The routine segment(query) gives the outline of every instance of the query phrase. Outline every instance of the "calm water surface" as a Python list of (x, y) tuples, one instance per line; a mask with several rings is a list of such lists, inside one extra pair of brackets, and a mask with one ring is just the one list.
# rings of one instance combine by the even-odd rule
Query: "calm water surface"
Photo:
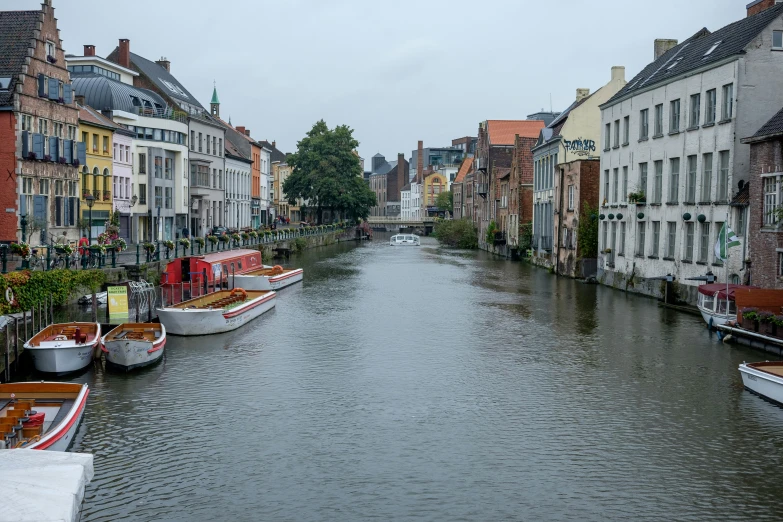
[(92, 386), (87, 411), (73, 450), (95, 454), (95, 478), (87, 492), (83, 520), (268, 521), (425, 520), (780, 520), (783, 410), (743, 391), (736, 365), (768, 356), (722, 345), (704, 329), (699, 318), (659, 309), (655, 301), (551, 276), (545, 271), (475, 253), (448, 252), (427, 238), (421, 248), (391, 248), (381, 241), (361, 246), (336, 246), (307, 253), (294, 261), (306, 267), (305, 283), (281, 291), (276, 309), (235, 333), (209, 337), (169, 339), (163, 364), (129, 377), (94, 369), (76, 379)]

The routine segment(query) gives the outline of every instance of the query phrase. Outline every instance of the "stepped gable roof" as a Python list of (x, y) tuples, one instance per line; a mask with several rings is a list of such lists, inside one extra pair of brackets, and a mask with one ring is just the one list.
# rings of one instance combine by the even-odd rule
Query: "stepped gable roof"
[(164, 68), (156, 63), (131, 52), (130, 55), (131, 63), (134, 65), (162, 91), (172, 98), (204, 109), (197, 99), (169, 72)]
[(72, 79), (74, 91), (77, 95), (84, 96), (87, 104), (100, 110), (119, 110), (136, 114), (138, 109), (132, 102), (132, 96), (134, 96), (149, 109), (161, 111), (167, 110), (168, 106), (165, 100), (156, 93), (146, 89), (142, 89), (95, 74), (97, 75), (79, 76)]
[(540, 120), (487, 120), (487, 124), (490, 144), (491, 146), (514, 145), (516, 135), (523, 137), (535, 138), (539, 136), (540, 130), (545, 127), (544, 121)]
[(713, 63), (719, 62), (734, 55), (739, 55), (754, 38), (776, 18), (783, 14), (783, 3), (754, 15), (739, 20), (713, 32), (704, 28), (657, 59), (649, 64), (622, 89), (603, 105), (610, 105), (634, 93), (658, 84), (666, 83), (669, 79)]
[(270, 158), (270, 162), (276, 162), (285, 163), (287, 158), (286, 154), (281, 151), (274, 146), (267, 140), (264, 140), (259, 142), (262, 147), (266, 148), (271, 151)]
[(474, 158), (468, 158), (463, 161), (461, 166), (455, 179), (454, 183), (463, 183), (464, 179), (468, 172), (472, 169)]
[(0, 79), (4, 79), (0, 88), (0, 107), (6, 107), (11, 105), (13, 101), (13, 95), (16, 89), (17, 79), (28, 56), (28, 50), (41, 17), (41, 11), (5, 11), (0, 13)]

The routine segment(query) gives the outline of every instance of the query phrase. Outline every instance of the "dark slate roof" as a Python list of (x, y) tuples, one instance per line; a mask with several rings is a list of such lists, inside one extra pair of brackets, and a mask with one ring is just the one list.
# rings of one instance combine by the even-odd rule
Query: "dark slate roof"
[(203, 108), (196, 98), (171, 74), (158, 64), (133, 53), (130, 53), (131, 63), (137, 67), (141, 73), (148, 77), (159, 89), (175, 100), (180, 100), (191, 105)]
[[(783, 4), (779, 4), (757, 14), (740, 20), (711, 33), (705, 28), (664, 54), (660, 58), (649, 64), (622, 89), (603, 106), (609, 105), (637, 91), (666, 82), (670, 79), (699, 68), (740, 54), (753, 39), (776, 18), (783, 14)], [(720, 43), (707, 57), (705, 53), (717, 43)]]
[(270, 158), (271, 163), (277, 162), (284, 163), (286, 160), (286, 154), (281, 151), (274, 146), (268, 141), (265, 140), (258, 143), (263, 147), (271, 151)]
[(730, 204), (731, 206), (738, 207), (745, 207), (749, 206), (750, 201), (750, 197), (749, 188), (750, 187), (749, 183), (745, 183), (739, 191), (734, 197)]
[[(226, 155), (250, 164), (254, 163), (250, 158), (242, 152), (233, 144), (231, 140), (227, 139), (225, 141), (225, 149)], [(228, 137), (229, 132), (225, 133)]]
[(32, 39), (41, 15), (41, 11), (6, 11), (0, 13), (0, 78), (12, 78), (8, 89), (0, 91), (0, 107), (11, 105), (17, 82), (17, 78), (25, 62)]
[(401, 190), (401, 192), (410, 191), (411, 189), (411, 183), (407, 183)]
[(99, 110), (119, 110), (132, 113), (137, 113), (137, 108), (133, 105), (131, 96), (136, 96), (143, 103), (147, 102), (151, 108), (155, 109), (155, 104), (161, 105), (165, 111), (170, 110), (165, 100), (156, 93), (146, 89), (142, 89), (99, 75), (89, 75), (85, 76), (79, 76), (72, 79), (74, 89), (77, 95), (84, 96), (86, 104)]
[(777, 113), (757, 131), (752, 137), (754, 139), (777, 134), (783, 133), (783, 108)]

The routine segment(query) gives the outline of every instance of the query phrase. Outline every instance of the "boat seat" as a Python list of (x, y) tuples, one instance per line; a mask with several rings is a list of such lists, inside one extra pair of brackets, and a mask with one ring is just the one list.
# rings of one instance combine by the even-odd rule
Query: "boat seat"
[(10, 404), (10, 399), (0, 399), (0, 411)]

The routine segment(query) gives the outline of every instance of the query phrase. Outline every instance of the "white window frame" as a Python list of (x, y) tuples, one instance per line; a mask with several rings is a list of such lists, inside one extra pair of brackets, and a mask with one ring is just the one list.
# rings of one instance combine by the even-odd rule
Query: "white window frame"
[(783, 178), (783, 173), (777, 173), (769, 175), (762, 176), (763, 210), (763, 220), (764, 226), (773, 226), (777, 225), (778, 221), (775, 211), (780, 205), (781, 199), (781, 182)]

